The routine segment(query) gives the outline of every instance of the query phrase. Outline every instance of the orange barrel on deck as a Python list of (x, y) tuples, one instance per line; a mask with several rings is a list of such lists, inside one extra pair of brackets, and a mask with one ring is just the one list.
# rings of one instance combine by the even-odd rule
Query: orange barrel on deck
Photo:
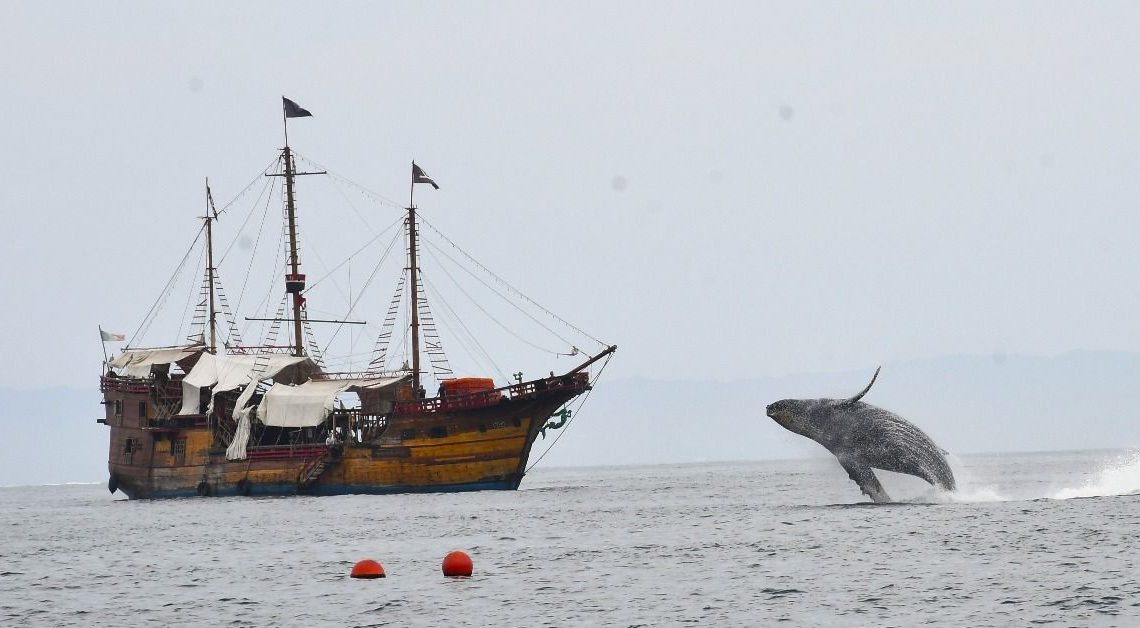
[(495, 389), (494, 379), (490, 378), (465, 377), (442, 382), (441, 386), (445, 394), (456, 395), (471, 394)]

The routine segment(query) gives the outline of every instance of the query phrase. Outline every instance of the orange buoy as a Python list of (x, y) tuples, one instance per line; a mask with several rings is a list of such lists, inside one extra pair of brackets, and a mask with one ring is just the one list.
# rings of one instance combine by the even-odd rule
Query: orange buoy
[(376, 578), (382, 578), (386, 577), (384, 569), (380, 563), (374, 560), (368, 559), (359, 561), (355, 564), (351, 572), (351, 578), (358, 578), (369, 579)]
[(455, 550), (445, 555), (442, 565), (443, 574), (448, 577), (471, 577), (473, 570), (473, 562), (469, 555), (462, 551)]

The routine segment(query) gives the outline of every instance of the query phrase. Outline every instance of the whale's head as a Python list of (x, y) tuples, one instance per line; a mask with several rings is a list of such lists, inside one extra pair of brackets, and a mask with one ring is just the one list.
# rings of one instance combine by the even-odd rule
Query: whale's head
[(766, 414), (785, 429), (816, 440), (820, 432), (818, 421), (820, 411), (826, 400), (806, 399), (783, 399), (767, 406)]
[(834, 415), (839, 411), (850, 409), (868, 392), (875, 381), (879, 372), (878, 368), (869, 384), (859, 394), (847, 399), (784, 399), (767, 405), (766, 414), (785, 429), (820, 442), (825, 436)]

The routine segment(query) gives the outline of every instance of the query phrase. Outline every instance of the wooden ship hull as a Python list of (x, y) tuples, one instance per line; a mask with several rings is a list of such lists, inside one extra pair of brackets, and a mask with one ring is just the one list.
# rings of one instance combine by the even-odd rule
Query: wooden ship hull
[[(471, 395), (400, 402), (379, 428), (376, 437), (366, 442), (251, 446), (246, 460), (226, 460), (225, 449), (216, 446), (214, 431), (204, 415), (179, 416), (164, 420), (154, 420), (155, 410), (172, 399), (174, 391), (170, 384), (161, 385), (142, 379), (102, 378), (107, 416), (102, 422), (110, 426), (109, 489), (120, 490), (132, 499), (200, 496), (373, 494), (517, 489), (524, 476), (531, 449), (555, 410), (590, 387), (586, 373), (572, 373)], [(356, 416), (345, 415), (349, 427)]]

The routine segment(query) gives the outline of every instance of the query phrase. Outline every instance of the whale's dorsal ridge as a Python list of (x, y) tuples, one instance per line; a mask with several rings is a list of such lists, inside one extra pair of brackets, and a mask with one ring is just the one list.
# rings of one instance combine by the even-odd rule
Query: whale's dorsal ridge
[(861, 398), (867, 394), (875, 382), (881, 370), (881, 365), (876, 368), (871, 380), (865, 388), (855, 396), (845, 400), (845, 403), (853, 403), (858, 402)]

